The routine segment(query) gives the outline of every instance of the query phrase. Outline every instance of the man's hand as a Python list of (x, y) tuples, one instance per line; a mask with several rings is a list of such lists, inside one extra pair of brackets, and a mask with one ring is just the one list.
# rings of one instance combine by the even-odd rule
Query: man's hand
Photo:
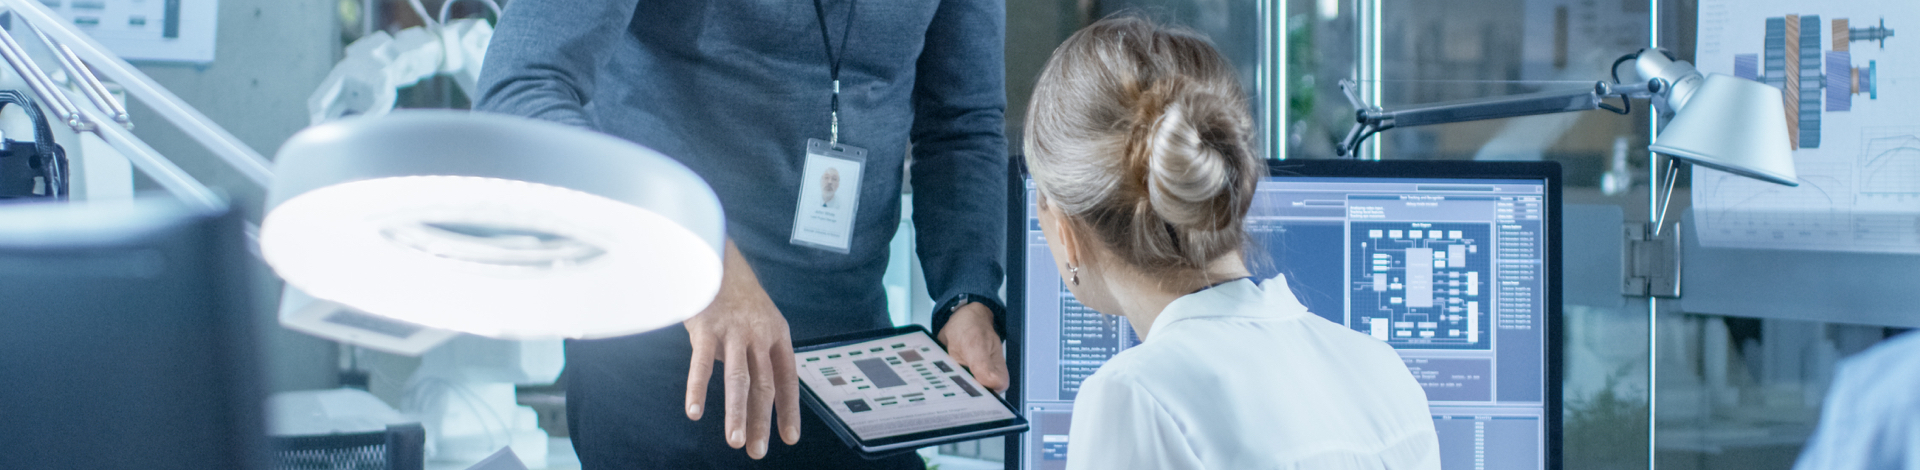
[(773, 414), (777, 410), (781, 437), (790, 446), (800, 439), (800, 418), (796, 364), (788, 325), (732, 242), (727, 242), (722, 287), (710, 306), (684, 323), (690, 335), (692, 354), (686, 395), (687, 417), (698, 421), (704, 414), (708, 383), (714, 361), (718, 359), (724, 363), (725, 419), (725, 438), (730, 446), (737, 449), (745, 447), (750, 458), (759, 459), (767, 454)]
[(998, 392), (1008, 389), (1008, 371), (999, 335), (994, 331), (992, 311), (980, 303), (968, 303), (958, 309), (949, 319), (937, 336), (940, 342), (944, 344), (955, 361), (966, 367), (982, 385)]

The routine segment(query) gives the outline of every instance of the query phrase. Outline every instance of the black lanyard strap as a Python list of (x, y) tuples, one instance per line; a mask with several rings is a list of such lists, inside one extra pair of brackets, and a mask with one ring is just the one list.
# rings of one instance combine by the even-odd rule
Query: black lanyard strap
[(831, 144), (838, 145), (839, 117), (838, 119), (840, 86), (839, 75), (842, 62), (845, 57), (845, 49), (849, 40), (854, 17), (857, 0), (849, 0), (848, 12), (842, 36), (842, 43), (838, 52), (835, 51), (827, 30), (827, 23), (822, 0), (813, 0), (830, 69), (830, 77), (832, 84), (832, 97), (830, 106), (831, 124)]

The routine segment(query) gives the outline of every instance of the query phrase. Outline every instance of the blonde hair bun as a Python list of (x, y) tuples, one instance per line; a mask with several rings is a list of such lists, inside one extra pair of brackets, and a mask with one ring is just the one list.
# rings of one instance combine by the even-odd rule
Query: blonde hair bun
[(1250, 108), (1230, 63), (1201, 36), (1182, 29), (1161, 27), (1141, 18), (1122, 16), (1102, 20), (1074, 34), (1054, 52), (1037, 83), (1028, 111), (1024, 144), (1027, 161), (1040, 192), (1066, 215), (1130, 265), (1146, 273), (1177, 276), (1202, 271), (1213, 260), (1242, 249), (1247, 241), (1243, 221), (1262, 165), (1252, 151)]
[(1187, 117), (1186, 108), (1177, 102), (1166, 107), (1152, 123), (1148, 137), (1143, 143), (1146, 151), (1148, 200), (1155, 214), (1175, 226), (1197, 230), (1221, 230), (1227, 227), (1239, 177), (1227, 156), (1205, 144), (1197, 123)]

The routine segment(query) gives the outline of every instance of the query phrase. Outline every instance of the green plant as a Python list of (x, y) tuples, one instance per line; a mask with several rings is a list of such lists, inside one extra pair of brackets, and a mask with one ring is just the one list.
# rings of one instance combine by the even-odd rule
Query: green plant
[(1617, 375), (1609, 375), (1603, 387), (1590, 395), (1574, 398), (1566, 402), (1563, 416), (1564, 430), (1563, 439), (1565, 468), (1572, 470), (1587, 469), (1627, 469), (1646, 468), (1648, 452), (1647, 442), (1648, 414), (1649, 409), (1644, 397), (1624, 396), (1615, 390), (1618, 383)]

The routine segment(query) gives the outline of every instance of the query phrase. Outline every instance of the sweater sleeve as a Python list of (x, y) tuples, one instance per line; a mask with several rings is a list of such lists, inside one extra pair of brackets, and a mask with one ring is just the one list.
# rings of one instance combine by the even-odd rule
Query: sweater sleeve
[(508, 4), (491, 39), (478, 81), (479, 96), (474, 99), (474, 110), (524, 116), (584, 127), (594, 125), (586, 109), (594, 93), (597, 68), (607, 60), (615, 42), (634, 17), (637, 0), (516, 0)]
[[(931, 298), (938, 304), (965, 293), (996, 300), (1004, 274), (1002, 261), (1006, 244), (1007, 159), (1004, 62), (1005, 6), (1001, 0), (943, 0), (928, 29), (917, 67), (913, 100), (915, 117), (911, 130), (913, 163), (910, 169), (913, 192), (913, 219), (918, 237), (918, 252)], [(951, 312), (934, 312), (935, 334)], [(1004, 315), (996, 315), (996, 322), (1004, 322)]]

